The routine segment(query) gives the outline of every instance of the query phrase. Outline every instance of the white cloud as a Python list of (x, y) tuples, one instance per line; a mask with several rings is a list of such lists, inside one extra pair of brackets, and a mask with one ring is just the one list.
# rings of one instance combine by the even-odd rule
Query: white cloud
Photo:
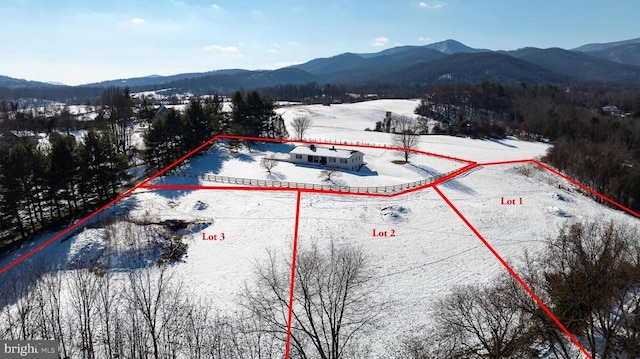
[(371, 46), (381, 47), (387, 45), (389, 40), (387, 37), (381, 36), (383, 37), (378, 37), (373, 40), (371, 44), (373, 45)]
[(421, 8), (430, 9), (440, 9), (444, 7), (445, 3), (443, 2), (438, 2), (431, 4), (429, 4), (425, 2), (421, 2), (417, 5)]
[(138, 25), (146, 23), (144, 22), (146, 21), (142, 18), (137, 17), (132, 19), (131, 18), (131, 23), (134, 24)]
[(214, 3), (211, 7), (213, 9), (217, 11), (221, 11), (222, 9), (219, 5)]
[(224, 54), (237, 54), (239, 53), (239, 49), (237, 47), (233, 46), (227, 46), (212, 45), (204, 47), (204, 50), (208, 52), (220, 52)]
[(428, 37), (426, 38), (422, 36), (421, 36), (417, 39), (419, 43), (420, 42), (423, 42), (430, 41), (430, 38)]

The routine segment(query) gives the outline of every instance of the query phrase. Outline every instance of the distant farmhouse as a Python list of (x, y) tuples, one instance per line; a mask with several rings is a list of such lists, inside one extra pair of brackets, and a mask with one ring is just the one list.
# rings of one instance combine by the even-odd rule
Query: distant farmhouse
[(363, 165), (363, 161), (364, 153), (356, 150), (339, 149), (334, 146), (330, 148), (326, 147), (321, 147), (313, 145), (307, 145), (303, 146), (297, 146), (289, 152), (291, 163), (307, 164), (337, 168), (354, 171), (358, 171)]
[(0, 132), (0, 143), (5, 143), (9, 144), (18, 143), (23, 143), (38, 144), (38, 138), (37, 134), (32, 131), (24, 130), (17, 130), (15, 131), (4, 131)]
[(603, 107), (602, 108), (603, 113), (606, 113), (612, 115), (619, 115), (620, 113), (620, 111), (618, 107), (614, 105), (607, 105)]

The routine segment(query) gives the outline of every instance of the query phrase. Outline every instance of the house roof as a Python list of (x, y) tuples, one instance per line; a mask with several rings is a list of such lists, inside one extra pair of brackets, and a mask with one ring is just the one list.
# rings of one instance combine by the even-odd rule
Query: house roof
[(297, 146), (289, 152), (295, 154), (310, 155), (327, 157), (342, 158), (351, 158), (353, 155), (358, 154), (365, 155), (361, 152), (356, 150), (341, 149), (333, 147), (324, 147), (316, 146), (310, 145), (312, 146)]

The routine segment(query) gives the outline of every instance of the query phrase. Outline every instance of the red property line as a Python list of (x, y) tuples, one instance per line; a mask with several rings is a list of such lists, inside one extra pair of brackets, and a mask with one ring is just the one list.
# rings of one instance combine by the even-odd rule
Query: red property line
[(145, 184), (162, 175), (185, 160), (217, 140), (219, 136), (215, 136), (204, 143), (178, 159), (171, 164), (153, 175), (145, 180), (139, 185), (145, 185)]
[(483, 163), (479, 163), (478, 166), (483, 166), (502, 165), (522, 163), (532, 163), (550, 172), (555, 175), (560, 177), (588, 192), (604, 200), (626, 212), (636, 217), (640, 218), (640, 213), (636, 212), (629, 208), (592, 189), (585, 185), (575, 180), (553, 168), (537, 160), (533, 159), (524, 159), (522, 160), (517, 160), (494, 162)]
[(579, 182), (565, 175), (545, 164), (536, 160), (533, 160), (533, 164), (534, 163), (552, 173), (563, 178), (573, 184), (578, 186), (584, 190), (598, 197), (631, 214), (636, 217), (640, 218), (640, 214), (607, 197)]
[(472, 161), (455, 157), (418, 150), (410, 148), (393, 147), (389, 146), (381, 145), (357, 144), (335, 142), (319, 141), (298, 140), (255, 137), (238, 136), (230, 135), (218, 135), (213, 138), (214, 141), (220, 138), (229, 139), (247, 140), (251, 141), (262, 142), (289, 143), (314, 144), (327, 145), (336, 145), (348, 147), (370, 148), (403, 151), (407, 151), (441, 158), (451, 160), (458, 162), (471, 163), (475, 163)]
[(532, 159), (523, 159), (519, 160), (510, 160), (494, 162), (482, 163), (478, 164), (481, 166), (503, 165), (510, 164), (525, 163), (529, 163), (536, 162)]
[(288, 187), (269, 187), (247, 186), (227, 186), (179, 185), (140, 185), (140, 188), (155, 190), (221, 190), (244, 191), (261, 191), (284, 192), (292, 192), (290, 191), (309, 193), (354, 196), (385, 197), (393, 197), (402, 195), (413, 192), (419, 191), (449, 180), (473, 169), (479, 166), (476, 164), (469, 164), (435, 181), (419, 186), (401, 191), (389, 193), (350, 192), (346, 191), (323, 189), (311, 189)]
[(58, 234), (54, 236), (48, 240), (12, 262), (8, 265), (0, 270), (0, 275), (7, 271), (16, 265), (25, 260), (36, 253), (67, 234), (71, 232), (89, 220), (102, 212), (117, 202), (123, 199), (130, 194), (140, 186), (138, 185), (127, 191), (99, 209), (95, 211), (86, 217), (67, 228)]
[(592, 357), (582, 345), (573, 335), (557, 318), (551, 311), (533, 291), (501, 256), (462, 214), (444, 194), (435, 186), (432, 187), (458, 216), (481, 241), (487, 248), (507, 270), (510, 274), (528, 293), (555, 323), (570, 339), (582, 352), (587, 358), (592, 359)]
[(298, 233), (299, 225), (300, 207), (301, 197), (301, 193), (299, 190), (297, 193), (296, 210), (295, 221), (294, 238), (292, 254), (292, 265), (291, 269), (290, 290), (289, 303), (287, 325), (286, 345), (285, 350), (285, 359), (289, 359), (290, 355), (290, 345), (291, 335), (292, 315), (293, 305), (294, 291), (295, 275), (297, 252)]

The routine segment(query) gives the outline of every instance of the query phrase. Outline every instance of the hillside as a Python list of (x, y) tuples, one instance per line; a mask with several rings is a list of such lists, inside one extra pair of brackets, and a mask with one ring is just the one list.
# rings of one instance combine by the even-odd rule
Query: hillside
[(484, 81), (491, 81), (509, 83), (555, 83), (569, 81), (570, 77), (535, 64), (498, 53), (490, 52), (482, 52), (480, 53), (459, 53), (427, 63), (415, 65), (406, 69), (399, 69), (389, 75), (381, 77), (381, 81), (404, 83), (430, 84), (440, 82), (468, 82), (472, 83)]
[(590, 80), (613, 81), (626, 82), (624, 81), (636, 82), (640, 80), (640, 67), (637, 66), (627, 65), (612, 61), (594, 57), (578, 52), (570, 51), (557, 48), (542, 49), (534, 48), (525, 48), (519, 50), (508, 52), (508, 54), (517, 58), (545, 68), (560, 74), (564, 74), (573, 78), (583, 80)]
[(640, 43), (631, 43), (629, 44), (625, 44), (601, 50), (591, 51), (586, 51), (585, 53), (592, 56), (609, 60), (624, 64), (632, 65), (636, 66), (640, 66)]
[(64, 86), (64, 85), (35, 81), (14, 78), (6, 76), (0, 75), (0, 88), (4, 88), (17, 89), (23, 88), (46, 87), (53, 87)]
[(571, 49), (572, 51), (589, 52), (608, 50), (609, 49), (624, 45), (635, 44), (640, 44), (640, 38), (636, 38), (634, 39), (603, 43), (595, 43), (587, 44)]

